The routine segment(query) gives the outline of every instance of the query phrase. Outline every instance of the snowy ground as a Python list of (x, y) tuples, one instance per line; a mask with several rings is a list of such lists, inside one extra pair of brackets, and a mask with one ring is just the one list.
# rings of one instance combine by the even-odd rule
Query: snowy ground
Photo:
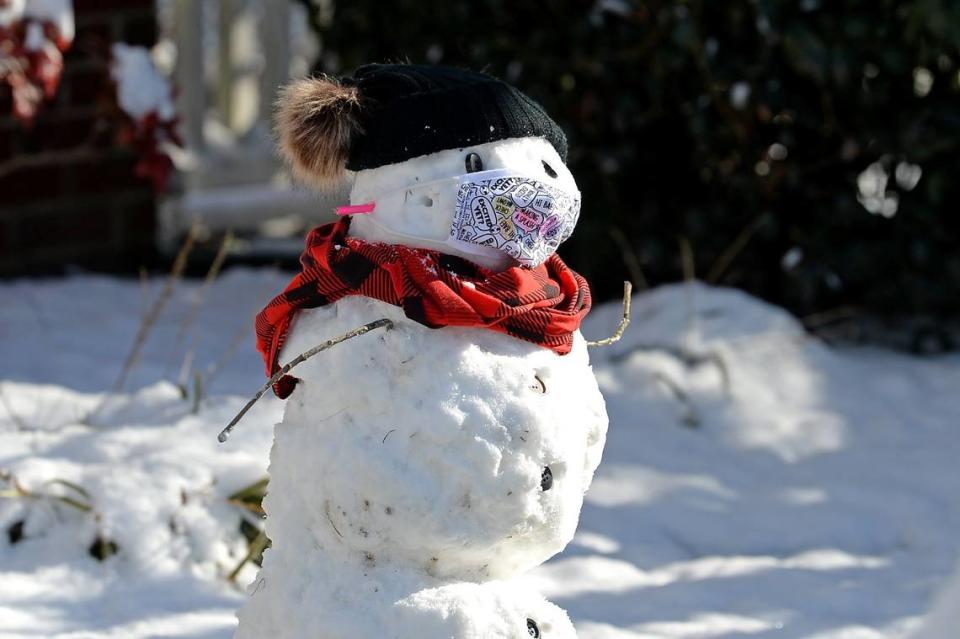
[[(583, 639), (717, 638), (894, 639), (913, 629), (960, 555), (960, 355), (921, 360), (875, 349), (832, 350), (805, 336), (788, 314), (733, 291), (694, 285), (662, 288), (635, 298), (634, 322), (623, 343), (595, 354), (595, 368), (612, 417), (607, 452), (584, 508), (580, 533), (568, 550), (528, 577), (550, 598), (569, 610)], [(23, 491), (0, 480), (0, 615), (0, 637), (129, 638), (164, 637), (229, 638), (243, 589), (224, 580), (245, 551), (238, 527), (243, 513), (225, 497), (265, 475), (272, 425), (281, 416), (282, 402), (267, 397), (251, 412), (227, 445), (217, 445), (216, 434), (261, 382), (261, 364), (252, 347), (251, 314), (288, 279), (275, 271), (234, 269), (212, 286), (194, 323), (178, 338), (199, 286), (185, 283), (176, 290), (121, 393), (109, 395), (145, 310), (162, 286), (96, 277), (0, 284), (0, 470), (12, 474)], [(175, 385), (187, 349), (204, 381), (204, 397), (195, 415)], [(617, 305), (596, 310), (584, 330), (588, 337), (606, 336), (617, 322)], [(95, 539), (116, 544), (118, 553), (101, 563), (88, 553)]]

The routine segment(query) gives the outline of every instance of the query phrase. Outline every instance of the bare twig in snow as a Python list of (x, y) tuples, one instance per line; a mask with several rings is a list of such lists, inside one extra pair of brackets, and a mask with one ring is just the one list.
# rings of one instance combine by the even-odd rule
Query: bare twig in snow
[[(232, 336), (224, 352), (214, 363), (210, 364), (206, 367), (203, 385), (203, 389), (210, 389), (213, 382), (219, 374), (235, 356), (239, 347), (247, 338), (251, 327), (247, 322), (243, 322), (236, 330)], [(263, 288), (258, 295), (251, 299), (263, 300), (269, 299), (273, 296), (272, 284)], [(251, 315), (253, 315), (253, 309), (251, 309)]]
[(106, 394), (103, 398), (86, 417), (83, 421), (89, 424), (95, 416), (105, 405), (113, 393), (121, 391), (125, 384), (128, 376), (138, 360), (143, 346), (169, 300), (173, 292), (176, 282), (180, 280), (185, 269), (188, 257), (193, 248), (198, 229), (195, 223), (190, 228), (186, 237), (174, 261), (170, 271), (157, 298), (146, 312), (141, 321), (130, 351), (125, 360), (120, 373), (112, 389), (112, 393)]
[(191, 413), (195, 415), (199, 413), (204, 392), (202, 375), (199, 371), (195, 371), (193, 378), (193, 396), (191, 409)]
[(140, 301), (141, 307), (140, 311), (141, 321), (146, 317), (149, 306), (150, 292), (149, 272), (145, 266), (140, 266), (139, 271), (140, 294), (141, 298)]
[(623, 308), (623, 312), (621, 321), (618, 327), (612, 336), (600, 340), (586, 342), (589, 347), (605, 346), (613, 344), (620, 340), (629, 324), (631, 319), (632, 283), (628, 281), (624, 281)]
[[(190, 328), (198, 316), (210, 288), (218, 276), (225, 261), (233, 236), (231, 231), (227, 231), (220, 244), (217, 252), (207, 271), (203, 282), (196, 292), (186, 315), (181, 323), (175, 338), (174, 344), (171, 350), (171, 360), (167, 367), (168, 371), (171, 367)], [(192, 353), (195, 348), (195, 338), (188, 349), (188, 355)]]
[(204, 388), (210, 388), (213, 381), (222, 369), (231, 361), (240, 345), (246, 338), (250, 330), (249, 326), (243, 325), (235, 333), (228, 344), (227, 348), (217, 361), (209, 365), (206, 370), (206, 376), (204, 380)]
[(177, 386), (181, 393), (183, 399), (188, 399), (188, 394), (187, 385), (188, 379), (192, 370), (194, 354), (194, 350), (189, 350), (185, 355), (177, 377)]
[(693, 281), (696, 276), (694, 255), (692, 245), (687, 237), (682, 235), (678, 237), (678, 242), (680, 247), (681, 259), (684, 280), (688, 282)]
[(653, 376), (658, 381), (664, 384), (671, 392), (677, 401), (681, 403), (685, 408), (685, 412), (682, 418), (682, 422), (687, 426), (691, 428), (698, 427), (701, 423), (701, 419), (697, 410), (687, 394), (682, 388), (666, 375), (660, 372), (655, 372)]
[(235, 426), (250, 409), (273, 385), (294, 368), (308, 359), (343, 342), (380, 328), (390, 328), (394, 325), (391, 319), (381, 318), (350, 331), (340, 336), (333, 338), (302, 353), (278, 370), (257, 392), (253, 397), (218, 435), (218, 439), (221, 443), (227, 440)]
[(11, 420), (19, 431), (28, 431), (32, 429), (26, 422), (14, 409), (5, 396), (3, 387), (0, 385), (0, 403), (8, 414)]
[(681, 361), (686, 368), (694, 368), (706, 363), (711, 363), (716, 367), (721, 379), (721, 385), (725, 394), (729, 395), (731, 388), (731, 379), (728, 366), (720, 354), (715, 352), (697, 353), (691, 352), (677, 346), (654, 344), (639, 344), (623, 352), (616, 353), (610, 358), (613, 363), (624, 361), (636, 352), (664, 352)]
[(330, 510), (330, 504), (329, 500), (325, 501), (324, 511), (327, 518), (331, 526), (338, 536), (343, 537), (343, 535), (336, 526), (333, 520)]
[(91, 512), (93, 508), (91, 495), (87, 490), (75, 483), (61, 479), (51, 479), (44, 483), (43, 487), (54, 486), (60, 486), (72, 492), (73, 496), (66, 494), (58, 494), (51, 492), (39, 490), (30, 490), (24, 487), (10, 471), (0, 470), (0, 481), (6, 482), (12, 488), (5, 490), (0, 490), (0, 498), (27, 499), (44, 499), (64, 504), (82, 512)]
[(164, 285), (157, 298), (146, 313), (139, 327), (130, 352), (124, 363), (119, 376), (113, 388), (113, 392), (119, 392), (123, 387), (129, 373), (138, 360), (142, 347), (170, 298), (176, 283), (181, 277), (185, 269), (188, 257), (193, 248), (198, 228), (194, 225), (190, 229), (179, 252), (175, 259)]
[(816, 313), (799, 318), (805, 329), (814, 332), (825, 325), (848, 320), (855, 318), (862, 313), (861, 309), (855, 306), (849, 305), (844, 305), (839, 307)]

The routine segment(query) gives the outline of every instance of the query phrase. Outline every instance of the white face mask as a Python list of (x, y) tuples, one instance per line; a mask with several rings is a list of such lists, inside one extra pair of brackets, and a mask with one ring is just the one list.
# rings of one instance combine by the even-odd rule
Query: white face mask
[[(449, 207), (453, 212), (450, 234), (444, 243), (466, 253), (487, 256), (493, 251), (505, 253), (525, 267), (539, 266), (553, 254), (561, 243), (570, 237), (579, 218), (580, 192), (570, 192), (505, 168), (466, 174), (408, 187), (384, 195), (381, 199), (386, 200), (401, 191), (405, 198), (429, 199), (433, 206)], [(373, 214), (367, 219), (396, 236), (417, 240), (421, 238), (403, 233), (378, 220), (375, 202), (337, 208), (337, 214)]]

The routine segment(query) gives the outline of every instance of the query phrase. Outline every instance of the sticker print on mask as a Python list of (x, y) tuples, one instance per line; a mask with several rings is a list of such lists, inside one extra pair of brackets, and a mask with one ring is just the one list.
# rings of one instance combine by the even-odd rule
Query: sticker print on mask
[(450, 235), (450, 239), (459, 243), (495, 248), (506, 253), (525, 266), (532, 267), (543, 263), (572, 233), (579, 217), (580, 205), (580, 193), (572, 194), (530, 177), (517, 176), (495, 177), (489, 171), (465, 176), (458, 190), (456, 208)]

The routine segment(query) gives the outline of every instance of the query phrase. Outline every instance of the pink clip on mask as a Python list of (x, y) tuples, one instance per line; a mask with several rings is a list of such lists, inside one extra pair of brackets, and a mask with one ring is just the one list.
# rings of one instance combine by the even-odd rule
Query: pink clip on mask
[(347, 205), (336, 207), (335, 210), (336, 215), (340, 216), (362, 214), (367, 214), (371, 213), (375, 210), (376, 204), (374, 201), (356, 205)]

